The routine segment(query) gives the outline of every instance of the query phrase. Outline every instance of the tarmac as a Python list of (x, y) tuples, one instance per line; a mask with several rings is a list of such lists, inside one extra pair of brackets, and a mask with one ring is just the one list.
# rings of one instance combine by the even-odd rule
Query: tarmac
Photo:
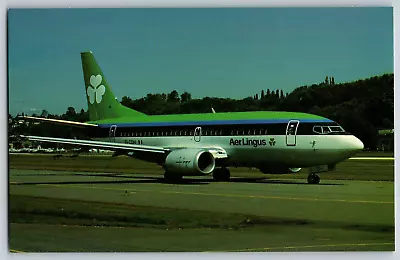
[(305, 180), (274, 180), (251, 178), (232, 178), (231, 182), (214, 182), (210, 177), (187, 179), (181, 184), (167, 184), (160, 175), (138, 175), (56, 171), (30, 170), (20, 170), (10, 169), (9, 181), (10, 185), (10, 194), (15, 194), (48, 197), (64, 198), (148, 206), (226, 212), (233, 212), (283, 218), (287, 217), (320, 221), (355, 222), (359, 224), (377, 224), (388, 225), (393, 224), (394, 208), (394, 182), (361, 181), (324, 180), (318, 185), (307, 184)]

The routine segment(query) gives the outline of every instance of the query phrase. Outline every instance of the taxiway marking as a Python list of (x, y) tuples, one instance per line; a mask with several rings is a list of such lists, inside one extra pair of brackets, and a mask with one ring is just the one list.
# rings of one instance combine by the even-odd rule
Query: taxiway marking
[(274, 196), (252, 195), (231, 194), (215, 193), (189, 192), (177, 191), (156, 190), (134, 189), (123, 189), (103, 187), (87, 186), (82, 186), (65, 184), (61, 185), (57, 184), (38, 184), (38, 186), (50, 186), (66, 188), (86, 188), (106, 190), (127, 191), (131, 193), (142, 192), (151, 192), (167, 194), (182, 194), (189, 195), (210, 196), (233, 197), (248, 198), (269, 199), (292, 200), (314, 201), (329, 202), (336, 202), (357, 203), (361, 203), (382, 204), (394, 204), (394, 202), (388, 201), (375, 201), (355, 200), (333, 199), (310, 198), (288, 197)]
[(10, 249), (10, 252), (13, 253), (24, 253), (26, 252), (18, 250)]
[[(256, 248), (250, 249), (232, 250), (229, 252), (242, 252), (261, 251), (279, 250), (286, 249), (291, 249), (312, 248), (331, 247), (335, 247), (356, 246), (364, 246), (385, 245), (394, 245), (394, 243), (390, 242), (386, 243), (357, 243), (350, 244), (352, 243), (346, 244), (331, 244), (311, 245), (295, 246), (275, 247)], [(212, 251), (207, 251), (210, 252), (214, 252)], [(220, 251), (218, 252), (223, 252), (221, 251)]]
[(389, 157), (351, 157), (353, 158), (349, 158), (349, 160), (395, 160), (395, 158)]

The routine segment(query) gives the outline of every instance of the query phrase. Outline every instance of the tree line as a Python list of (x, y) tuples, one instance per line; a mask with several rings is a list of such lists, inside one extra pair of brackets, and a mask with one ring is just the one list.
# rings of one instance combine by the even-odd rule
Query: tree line
[[(365, 148), (375, 149), (377, 145), (377, 134), (379, 129), (394, 129), (394, 74), (392, 73), (351, 82), (335, 84), (334, 77), (327, 77), (319, 84), (301, 86), (288, 93), (280, 89), (263, 89), (249, 97), (241, 99), (206, 97), (199, 99), (194, 99), (189, 92), (178, 93), (175, 89), (169, 93), (148, 94), (144, 97), (136, 99), (124, 96), (121, 101), (122, 105), (150, 115), (204, 113), (212, 113), (212, 108), (217, 112), (264, 111), (285, 111), (310, 113), (326, 117), (339, 123), (344, 129), (360, 138), (364, 142)], [(49, 124), (32, 124), (15, 127), (10, 127), (17, 119), (9, 115), (10, 122), (9, 127), (9, 134), (26, 134), (65, 137), (87, 138), (87, 133), (75, 128)], [(39, 115), (32, 115), (51, 118), (83, 122), (89, 120), (87, 111), (82, 109), (77, 113), (73, 107), (69, 107), (63, 115), (52, 115), (45, 110)]]

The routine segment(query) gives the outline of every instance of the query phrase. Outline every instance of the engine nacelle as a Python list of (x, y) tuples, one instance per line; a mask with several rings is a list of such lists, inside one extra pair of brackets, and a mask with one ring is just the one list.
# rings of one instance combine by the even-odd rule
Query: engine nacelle
[(196, 149), (181, 149), (170, 152), (167, 157), (165, 161), (164, 168), (169, 172), (177, 173), (188, 176), (205, 175), (212, 173), (215, 167), (215, 158), (210, 152), (202, 150)]
[(300, 172), (301, 168), (294, 168), (276, 167), (260, 167), (259, 169), (262, 173), (267, 174), (288, 174)]

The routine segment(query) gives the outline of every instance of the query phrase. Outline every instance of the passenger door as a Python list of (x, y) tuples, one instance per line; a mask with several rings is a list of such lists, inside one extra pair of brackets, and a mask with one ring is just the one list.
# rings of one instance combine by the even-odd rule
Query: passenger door
[(116, 125), (112, 125), (110, 128), (109, 133), (110, 140), (111, 142), (115, 142), (116, 130), (117, 126)]
[(286, 142), (287, 146), (296, 146), (296, 138), (297, 130), (299, 123), (299, 121), (297, 120), (290, 120), (288, 123), (286, 130)]
[(201, 127), (196, 127), (194, 133), (194, 141), (196, 142), (200, 142), (201, 138), (202, 131)]

